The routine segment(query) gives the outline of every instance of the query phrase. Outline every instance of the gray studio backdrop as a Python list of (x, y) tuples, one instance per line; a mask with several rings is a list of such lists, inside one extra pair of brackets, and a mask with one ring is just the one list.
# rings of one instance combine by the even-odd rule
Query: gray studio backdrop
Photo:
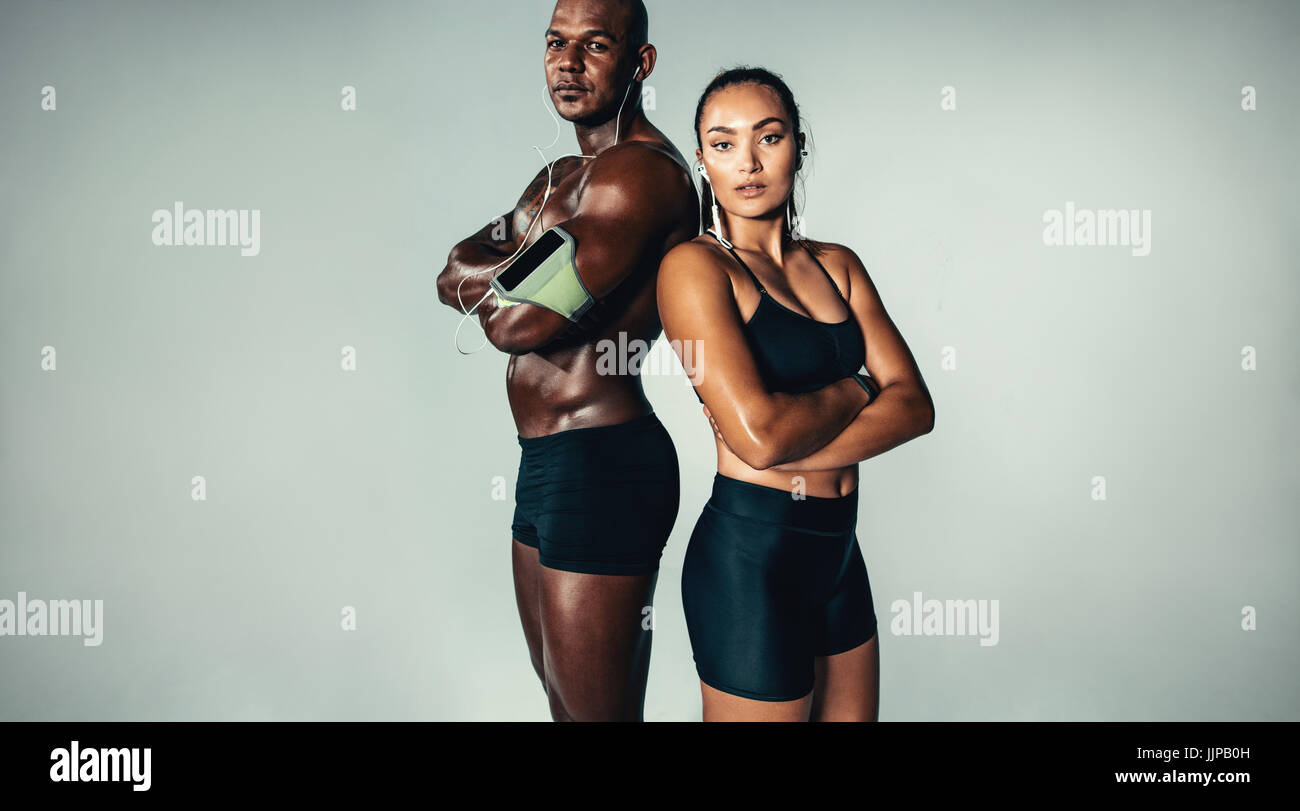
[[(491, 348), (464, 358), (451, 345), (457, 315), (437, 301), (434, 281), (451, 245), (512, 205), (556, 132), (543, 103), (542, 46), (552, 3), (6, 3), (0, 13), (0, 258), (0, 600), (54, 608), (59, 600), (103, 601), (96, 634), (0, 635), (0, 719), (548, 719), (513, 605), (508, 543), (519, 448), (504, 394), (505, 356)], [(754, 62), (784, 75), (811, 127), (806, 232), (857, 250), (920, 364), (938, 409), (935, 432), (862, 465), (859, 532), (882, 630), (882, 719), (1300, 719), (1297, 519), (1297, 167), (1297, 7), (1292, 3), (650, 2), (651, 40), (659, 49), (650, 116), (691, 157), (696, 97), (718, 68)], [(662, 564), (646, 719), (698, 719), (699, 693), (680, 603), (680, 563), (715, 470), (711, 431), (683, 377), (661, 373), (645, 382), (682, 459), (682, 507)], [(154, 211), (186, 208), (260, 211), (260, 249), (154, 245)], [(1045, 221), (1066, 210), (1147, 212), (1146, 245), (1048, 245)], [(991, 625), (958, 628), (947, 602), (969, 600)], [(575, 148), (569, 127), (549, 156)]]

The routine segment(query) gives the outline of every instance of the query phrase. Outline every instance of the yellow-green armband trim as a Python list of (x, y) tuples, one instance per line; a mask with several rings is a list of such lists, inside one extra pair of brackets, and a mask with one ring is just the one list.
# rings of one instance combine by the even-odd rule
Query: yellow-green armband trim
[[(594, 300), (578, 273), (574, 262), (575, 243), (572, 237), (558, 225), (543, 233), (536, 242), (491, 280), (499, 302), (503, 300), (512, 304), (531, 303), (554, 311), (575, 322), (594, 304)], [(520, 279), (521, 270), (516, 266), (534, 268)]]

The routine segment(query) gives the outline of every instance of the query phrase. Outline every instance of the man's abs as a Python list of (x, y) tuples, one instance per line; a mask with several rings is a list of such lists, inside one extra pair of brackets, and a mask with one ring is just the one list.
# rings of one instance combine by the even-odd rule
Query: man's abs
[[(641, 340), (648, 348), (663, 331), (657, 313), (654, 273), (640, 273), (624, 282), (629, 286), (602, 303), (609, 319), (590, 334), (511, 358), (507, 371), (507, 393), (518, 434), (523, 437), (543, 436), (570, 429), (623, 423), (654, 411), (645, 396), (639, 376), (631, 367), (645, 360), (634, 341)], [(592, 312), (593, 318), (601, 318), (602, 312)]]
[[(676, 244), (695, 235), (698, 226), (693, 216), (683, 216), (682, 221), (656, 244), (611, 294), (599, 301), (570, 330), (549, 345), (529, 353), (512, 357), (507, 371), (507, 393), (519, 436), (539, 437), (571, 429), (625, 423), (654, 411), (644, 394), (639, 376), (627, 367), (644, 359), (633, 342), (639, 340), (648, 347), (663, 332), (657, 309), (656, 278), (661, 257)], [(547, 223), (563, 222), (577, 209), (584, 175), (590, 164), (561, 183), (549, 203), (543, 218)], [(670, 144), (639, 142), (671, 157), (688, 176), (684, 162)]]

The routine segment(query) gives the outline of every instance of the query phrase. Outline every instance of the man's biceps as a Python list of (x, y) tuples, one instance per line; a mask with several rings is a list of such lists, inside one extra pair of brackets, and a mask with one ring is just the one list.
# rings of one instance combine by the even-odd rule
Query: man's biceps
[(632, 211), (627, 212), (602, 210), (597, 212), (579, 212), (567, 221), (556, 223), (574, 236), (580, 251), (585, 242), (603, 250), (630, 251), (655, 237), (655, 228)]
[(630, 237), (615, 224), (598, 234), (581, 237), (575, 234), (576, 247), (574, 261), (580, 277), (593, 298), (600, 299), (608, 295), (639, 267), (645, 256), (647, 246)]
[(531, 343), (547, 343), (574, 326), (575, 322), (570, 321), (562, 315), (546, 307), (529, 302), (523, 302), (498, 315), (506, 319), (506, 324), (509, 330), (516, 335), (529, 337)]
[[(628, 241), (648, 241), (665, 230), (672, 220), (671, 206), (657, 205), (653, 195), (632, 192), (638, 184), (625, 182), (614, 183), (605, 182), (589, 184), (584, 190), (582, 198), (574, 214), (574, 219), (587, 223), (596, 231), (617, 234), (619, 245)], [(649, 188), (654, 184), (641, 184)]]

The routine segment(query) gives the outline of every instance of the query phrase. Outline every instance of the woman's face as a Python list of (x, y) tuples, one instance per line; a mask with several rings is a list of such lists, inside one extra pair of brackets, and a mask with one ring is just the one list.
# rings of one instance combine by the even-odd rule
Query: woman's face
[(798, 145), (785, 110), (776, 92), (764, 85), (746, 83), (727, 87), (715, 92), (707, 101), (701, 117), (700, 134), (702, 146), (696, 153), (708, 172), (713, 195), (719, 206), (732, 215), (750, 218), (759, 218), (774, 212), (782, 213), (793, 183)]

